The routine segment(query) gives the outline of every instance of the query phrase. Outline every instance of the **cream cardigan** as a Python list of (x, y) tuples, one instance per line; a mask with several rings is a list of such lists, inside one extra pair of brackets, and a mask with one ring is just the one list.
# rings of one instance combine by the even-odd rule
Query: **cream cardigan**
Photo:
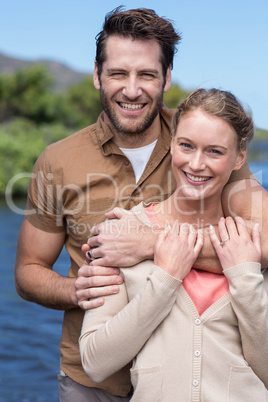
[[(80, 339), (80, 350), (82, 362), (85, 371), (95, 382), (100, 382), (124, 366), (133, 359), (131, 378), (134, 389), (133, 402), (185, 402), (192, 401), (221, 402), (229, 401), (242, 402), (247, 401), (257, 402), (268, 401), (268, 308), (267, 295), (264, 289), (260, 265), (256, 263), (246, 263), (223, 271), (229, 281), (229, 292), (211, 305), (200, 317), (193, 302), (179, 281), (149, 261), (145, 261), (132, 268), (120, 269), (125, 279), (117, 295), (107, 296), (103, 306), (86, 312)], [(135, 209), (141, 220), (150, 225), (149, 221), (140, 204)]]

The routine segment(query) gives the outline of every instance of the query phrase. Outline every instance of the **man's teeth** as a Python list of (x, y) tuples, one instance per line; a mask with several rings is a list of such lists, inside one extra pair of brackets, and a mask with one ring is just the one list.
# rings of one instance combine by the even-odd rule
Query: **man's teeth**
[(138, 110), (142, 108), (143, 106), (143, 104), (132, 104), (124, 103), (120, 103), (120, 105), (123, 109), (134, 110)]
[(209, 177), (202, 177), (194, 176), (190, 174), (185, 172), (186, 176), (193, 181), (198, 182), (208, 181), (211, 178)]

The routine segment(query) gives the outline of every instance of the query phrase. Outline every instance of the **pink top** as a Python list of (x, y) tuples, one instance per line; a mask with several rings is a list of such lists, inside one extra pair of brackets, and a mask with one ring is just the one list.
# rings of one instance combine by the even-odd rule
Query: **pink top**
[[(200, 270), (192, 268), (188, 275), (184, 279), (182, 284), (185, 289), (195, 305), (197, 310), (200, 315), (209, 307), (229, 291), (229, 286), (228, 281), (224, 274), (221, 275)], [(157, 217), (154, 212), (153, 207), (154, 204), (150, 204), (149, 206), (145, 208), (145, 211), (152, 224), (159, 224)]]

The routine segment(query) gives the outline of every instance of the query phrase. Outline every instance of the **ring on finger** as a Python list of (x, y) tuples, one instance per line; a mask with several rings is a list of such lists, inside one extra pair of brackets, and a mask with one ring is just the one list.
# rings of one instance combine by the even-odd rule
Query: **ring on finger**
[(92, 260), (95, 258), (93, 257), (91, 252), (89, 250), (87, 253), (88, 258)]
[(220, 242), (220, 246), (223, 246), (230, 238), (231, 237), (227, 237), (226, 239)]

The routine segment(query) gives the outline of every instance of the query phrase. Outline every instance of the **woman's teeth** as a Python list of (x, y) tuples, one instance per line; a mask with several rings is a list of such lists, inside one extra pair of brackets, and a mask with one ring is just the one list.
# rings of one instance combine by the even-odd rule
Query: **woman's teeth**
[(207, 181), (212, 177), (210, 177), (194, 176), (186, 172), (185, 171), (185, 175), (191, 180), (197, 182), (202, 182)]

